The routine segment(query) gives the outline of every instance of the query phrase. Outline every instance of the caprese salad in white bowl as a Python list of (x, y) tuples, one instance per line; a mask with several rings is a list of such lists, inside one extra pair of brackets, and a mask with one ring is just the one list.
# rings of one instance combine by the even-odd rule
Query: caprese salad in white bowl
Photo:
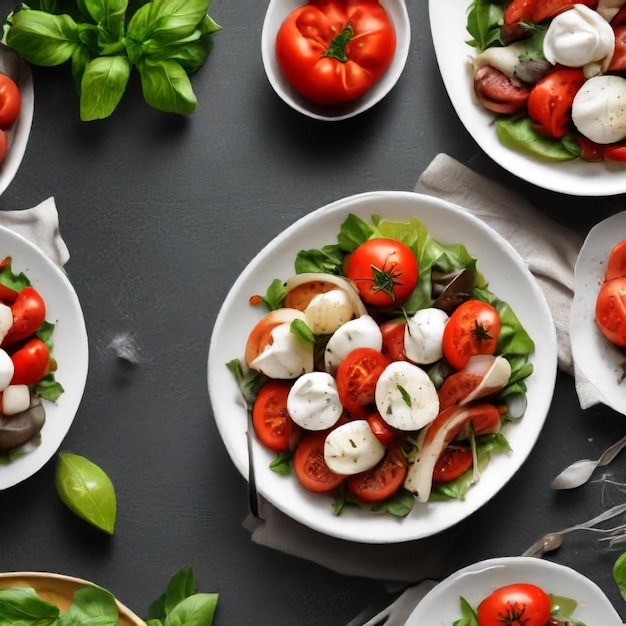
[(461, 208), (428, 196), (402, 192), (373, 192), (346, 198), (308, 214), (275, 238), (250, 263), (227, 295), (213, 329), (208, 362), (208, 385), (216, 423), (230, 456), (241, 473), (248, 477), (247, 416), (242, 396), (253, 408), (255, 478), (259, 493), (293, 519), (325, 534), (363, 543), (390, 543), (430, 536), (464, 519), (499, 491), (525, 460), (538, 437), (550, 405), (556, 374), (556, 343), (554, 326), (542, 292), (518, 254), (488, 226)]
[(626, 8), (623, 0), (452, 0), (445, 2), (430, 0), (431, 28), (439, 65), (446, 88), (457, 113), (469, 132), (490, 157), (514, 174), (541, 187), (573, 195), (602, 196), (626, 192)]

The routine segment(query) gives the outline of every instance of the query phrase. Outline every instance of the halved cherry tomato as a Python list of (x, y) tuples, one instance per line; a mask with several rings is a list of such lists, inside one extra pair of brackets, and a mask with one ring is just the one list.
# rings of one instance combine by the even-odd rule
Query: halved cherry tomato
[(562, 138), (571, 127), (571, 113), (572, 103), (576, 94), (586, 80), (581, 68), (568, 68), (560, 67), (547, 74), (536, 83), (530, 92), (527, 104), (528, 114), (538, 132), (551, 138)]
[(404, 342), (406, 323), (398, 321), (389, 321), (380, 325), (380, 329), (382, 336), (382, 345), (381, 352), (391, 360), (394, 361), (408, 360), (405, 353)]
[(386, 499), (393, 495), (403, 484), (406, 477), (408, 465), (406, 458), (399, 445), (392, 445), (388, 450), (383, 460), (370, 470), (353, 476), (348, 479), (347, 487), (357, 500), (364, 502), (378, 502)]
[(442, 345), (444, 356), (453, 367), (458, 370), (462, 369), (473, 355), (482, 354), (494, 354), (496, 349), (501, 327), (501, 321), (495, 308), (489, 304), (478, 300), (472, 299), (463, 303), (453, 312), (445, 326)]
[(22, 289), (11, 306), (13, 317), (13, 325), (5, 337), (2, 343), (3, 346), (8, 346), (28, 337), (36, 332), (45, 320), (46, 310), (45, 302), (37, 290), (31, 286), (27, 286)]
[(516, 78), (511, 78), (498, 69), (492, 66), (484, 66), (475, 71), (473, 83), (474, 91), (483, 107), (497, 114), (512, 114), (525, 108), (530, 94), (530, 88)]
[(377, 307), (385, 307), (400, 304), (407, 299), (417, 284), (419, 273), (418, 262), (412, 250), (404, 244), (396, 240), (383, 238), (370, 239), (362, 244), (350, 255), (346, 269), (346, 275), (355, 284), (363, 301), (368, 304)]
[(36, 383), (49, 373), (50, 363), (50, 357), (48, 347), (41, 339), (34, 337), (26, 342), (23, 346), (13, 353), (10, 356), (14, 366), (14, 373), (10, 384), (17, 385), (22, 384), (31, 385)]
[(615, 161), (622, 162), (626, 161), (626, 143), (621, 143), (617, 144), (611, 144), (604, 147), (603, 153), (604, 159), (611, 161)]
[(323, 493), (329, 492), (337, 488), (345, 481), (346, 477), (332, 472), (328, 467), (324, 458), (324, 444), (326, 437), (326, 432), (317, 432), (305, 436), (299, 443), (294, 453), (293, 464), (295, 474), (301, 485), (310, 492)]
[(605, 146), (596, 143), (579, 133), (575, 133), (575, 137), (580, 148), (580, 156), (583, 160), (592, 162), (604, 160), (604, 150)]
[(339, 364), (335, 377), (340, 401), (343, 407), (354, 416), (364, 418), (370, 412), (375, 401), (375, 392), (376, 384), (382, 372), (391, 361), (379, 351), (371, 348), (363, 347), (353, 351)]
[(389, 447), (394, 442), (398, 436), (398, 431), (387, 423), (378, 412), (373, 412), (367, 415), (366, 419), (373, 433), (376, 437), (385, 447)]
[(300, 432), (299, 428), (290, 417), (287, 408), (287, 399), (291, 386), (290, 382), (282, 380), (268, 380), (261, 388), (258, 393), (253, 406), (253, 424), (255, 432), (262, 444), (274, 451), (280, 452), (289, 450)]
[(439, 410), (442, 411), (450, 406), (457, 405), (468, 396), (470, 392), (477, 388), (483, 378), (481, 375), (459, 371), (451, 374), (445, 379), (438, 391), (438, 395), (440, 403)]
[(518, 583), (504, 586), (497, 589), (480, 603), (477, 610), (478, 626), (545, 626), (549, 624), (551, 609), (551, 601), (549, 595), (542, 589), (535, 585), (527, 583)]
[(383, 6), (376, 0), (311, 0), (289, 14), (281, 26), (276, 39), (276, 56), (280, 67), (287, 79), (298, 92), (311, 101), (323, 105), (336, 104), (351, 101), (363, 95), (381, 78), (393, 59), (396, 47), (396, 37), (393, 25)]
[(626, 277), (626, 238), (614, 246), (610, 253), (604, 277), (606, 281), (618, 278)]
[(449, 482), (459, 477), (472, 466), (473, 460), (473, 456), (472, 451), (468, 448), (446, 448), (437, 461), (433, 473), (433, 483), (441, 484)]
[(598, 327), (604, 336), (613, 344), (624, 347), (626, 346), (626, 277), (623, 277), (603, 282), (601, 286), (597, 297), (595, 311), (595, 319)]
[(0, 73), (0, 129), (5, 130), (14, 123), (18, 116), (21, 108), (21, 97), (20, 92), (15, 82), (9, 76)]
[(598, 6), (598, 0), (538, 0), (533, 14), (532, 21), (535, 23), (539, 23), (547, 19), (551, 18), (564, 11), (569, 9), (573, 4), (582, 4), (594, 9)]

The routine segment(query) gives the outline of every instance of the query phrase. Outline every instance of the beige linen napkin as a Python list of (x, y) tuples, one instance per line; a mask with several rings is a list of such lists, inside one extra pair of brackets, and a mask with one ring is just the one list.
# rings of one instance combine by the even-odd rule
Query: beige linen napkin
[[(559, 367), (570, 374), (574, 373), (568, 329), (568, 320), (574, 285), (573, 270), (582, 242), (582, 237), (542, 214), (517, 193), (476, 173), (445, 154), (439, 154), (422, 174), (415, 188), (416, 192), (432, 195), (459, 205), (489, 225), (513, 246), (525, 261), (544, 292), (553, 317), (557, 334)], [(460, 525), (429, 538), (401, 544), (379, 545), (359, 544), (324, 536), (293, 521), (261, 498), (261, 521), (249, 516), (244, 523), (255, 543), (308, 559), (343, 574), (377, 579), (388, 583), (409, 583), (442, 578), (450, 573), (443, 571), (446, 553), (454, 549)], [(403, 625), (428, 585), (423, 582), (408, 588), (385, 614), (387, 626)], [(584, 381), (576, 381), (582, 408), (597, 402), (597, 397)], [(349, 626), (364, 622), (356, 618)]]
[(69, 251), (60, 234), (57, 208), (53, 196), (33, 208), (11, 211), (0, 211), (0, 224), (14, 231), (36, 245), (62, 268), (69, 259)]

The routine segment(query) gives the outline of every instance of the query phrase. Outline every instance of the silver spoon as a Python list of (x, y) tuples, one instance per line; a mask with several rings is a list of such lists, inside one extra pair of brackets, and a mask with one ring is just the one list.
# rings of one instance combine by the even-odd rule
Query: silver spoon
[(548, 533), (542, 537), (529, 547), (522, 555), (530, 557), (541, 557), (545, 554), (560, 547), (562, 543), (563, 536), (568, 533), (579, 530), (589, 530), (598, 524), (609, 519), (626, 512), (626, 503), (617, 505), (586, 522), (558, 531)]
[(605, 450), (598, 460), (585, 459), (577, 461), (566, 468), (552, 481), (551, 485), (554, 490), (570, 489), (578, 487), (586, 483), (590, 478), (597, 467), (601, 467), (610, 464), (626, 445), (626, 436), (625, 436)]

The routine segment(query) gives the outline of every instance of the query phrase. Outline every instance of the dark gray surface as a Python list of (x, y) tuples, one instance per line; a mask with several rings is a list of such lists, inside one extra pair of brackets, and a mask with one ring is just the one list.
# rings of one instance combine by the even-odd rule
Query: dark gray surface
[[(264, 75), (260, 53), (260, 37), (266, 2), (214, 0), (210, 13), (223, 27), (209, 60), (192, 81), (201, 105), (197, 115), (183, 120), (150, 110), (143, 102), (137, 84), (132, 84), (115, 116), (103, 122), (81, 123), (68, 69), (34, 69), (36, 109), (30, 144), (17, 178), (0, 199), (0, 210), (22, 209), (54, 195), (59, 210), (62, 233), (72, 254), (67, 270), (82, 303), (89, 336), (90, 370), (82, 406), (61, 449), (86, 456), (106, 469), (117, 489), (119, 508), (116, 536), (104, 537), (73, 516), (55, 495), (53, 463), (19, 486), (0, 493), (0, 570), (53, 571), (83, 577), (105, 586), (142, 616), (177, 568), (192, 564), (201, 590), (221, 593), (216, 624), (343, 625), (383, 590), (378, 582), (341, 576), (316, 565), (254, 545), (241, 525), (247, 510), (246, 484), (229, 459), (214, 423), (207, 394), (206, 367), (210, 333), (221, 302), (241, 270), (266, 243), (297, 218), (326, 203), (357, 192), (384, 189), (412, 190), (419, 174), (437, 153), (445, 152), (466, 163), (480, 152), (454, 113), (440, 79), (431, 42), (426, 1), (409, 0), (413, 34), (408, 64), (398, 85), (384, 101), (360, 117), (331, 125), (313, 121), (289, 109), (273, 92)], [(540, 440), (524, 467), (495, 499), (465, 522), (467, 541), (450, 570), (487, 557), (518, 554), (543, 533), (589, 518), (623, 494), (592, 483), (572, 493), (552, 493), (548, 482), (564, 466), (583, 456), (594, 457), (626, 431), (624, 418), (603, 407), (580, 411), (571, 378), (560, 374), (551, 411)], [(541, 191), (516, 180), (486, 158), (483, 169), (525, 192), (558, 221), (583, 231), (620, 208), (621, 199), (577, 199)], [(626, 619), (626, 607), (610, 575), (617, 554), (586, 533), (572, 538), (551, 559), (576, 568), (599, 584)], [(140, 349), (141, 362), (134, 370), (122, 367), (108, 345), (117, 333), (132, 333)], [(622, 454), (609, 471), (624, 481), (626, 458)]]

